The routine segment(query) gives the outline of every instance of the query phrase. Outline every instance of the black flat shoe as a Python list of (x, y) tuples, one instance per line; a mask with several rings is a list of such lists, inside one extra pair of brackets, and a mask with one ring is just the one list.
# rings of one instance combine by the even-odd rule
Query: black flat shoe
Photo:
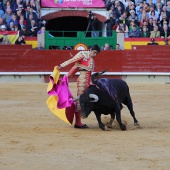
[(75, 125), (74, 124), (74, 128), (84, 129), (88, 128), (90, 128), (85, 124), (81, 126)]

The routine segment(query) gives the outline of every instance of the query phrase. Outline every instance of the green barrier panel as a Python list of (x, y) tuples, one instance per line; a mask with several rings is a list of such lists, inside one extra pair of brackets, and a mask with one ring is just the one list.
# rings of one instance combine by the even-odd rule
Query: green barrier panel
[(105, 43), (107, 43), (113, 48), (111, 49), (115, 49), (115, 48), (117, 41), (117, 35), (115, 31), (113, 31), (113, 33), (111, 37), (85, 37), (85, 32), (79, 31), (46, 31), (45, 34), (45, 49), (63, 49), (63, 47), (68, 46), (70, 46), (74, 48), (77, 44), (83, 43), (84, 44), (88, 47), (94, 45), (94, 44), (98, 44), (101, 48)]

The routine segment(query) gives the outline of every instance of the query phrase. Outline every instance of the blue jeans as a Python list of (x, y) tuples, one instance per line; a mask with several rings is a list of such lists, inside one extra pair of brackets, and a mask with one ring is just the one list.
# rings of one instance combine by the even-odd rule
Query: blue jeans
[(99, 37), (99, 31), (92, 31), (91, 33), (91, 37)]

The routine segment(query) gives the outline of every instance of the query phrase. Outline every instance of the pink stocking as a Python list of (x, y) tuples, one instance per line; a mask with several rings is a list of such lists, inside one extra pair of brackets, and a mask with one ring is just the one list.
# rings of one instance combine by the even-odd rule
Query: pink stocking
[(76, 111), (75, 114), (75, 124), (79, 126), (83, 126), (83, 124), (81, 122), (81, 111)]

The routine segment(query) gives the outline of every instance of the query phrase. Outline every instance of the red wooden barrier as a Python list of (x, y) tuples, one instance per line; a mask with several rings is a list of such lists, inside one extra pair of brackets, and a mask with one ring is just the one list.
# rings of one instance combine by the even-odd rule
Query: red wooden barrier
[[(116, 50), (108, 51), (101, 51), (101, 53), (94, 58), (95, 62), (95, 71), (99, 71), (103, 70), (107, 68), (109, 72), (170, 72), (170, 50), (162, 50), (166, 46), (156, 46), (156, 49), (150, 46), (145, 46), (145, 48), (140, 46), (140, 49), (132, 50), (128, 50), (114, 51)], [(51, 72), (56, 64), (57, 65), (70, 58), (70, 53), (75, 54), (79, 51), (69, 50), (39, 50), (29, 49), (29, 47), (25, 45), (23, 47), (22, 44), (18, 50), (18, 46), (14, 49), (8, 47), (5, 49), (0, 48), (0, 72)], [(62, 69), (63, 72), (68, 70), (73, 66), (71, 65)]]
[(7, 49), (11, 50), (14, 49), (12, 50), (21, 49), (32, 49), (32, 45), (21, 45), (9, 44), (11, 45), (0, 44), (0, 50), (4, 49), (5, 50), (9, 50)]

